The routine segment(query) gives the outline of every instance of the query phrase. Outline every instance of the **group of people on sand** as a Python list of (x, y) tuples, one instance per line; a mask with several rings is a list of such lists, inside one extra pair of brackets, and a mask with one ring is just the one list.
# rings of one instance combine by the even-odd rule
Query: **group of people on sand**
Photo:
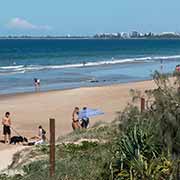
[[(6, 144), (12, 144), (23, 143), (25, 145), (33, 145), (44, 144), (46, 141), (46, 131), (42, 128), (41, 124), (38, 128), (38, 134), (35, 136), (28, 139), (20, 135), (16, 130), (12, 128), (12, 123), (10, 115), (10, 112), (6, 112), (4, 117), (2, 119), (3, 130), (4, 142)], [(11, 137), (11, 130), (12, 130), (19, 136), (15, 136)]]
[[(12, 127), (12, 123), (10, 115), (10, 112), (6, 112), (2, 120), (3, 129), (4, 141), (5, 144), (11, 144), (22, 143), (25, 145), (33, 145), (44, 144), (46, 141), (46, 132), (41, 125), (38, 128), (38, 135), (30, 138), (28, 139), (22, 136), (13, 128)], [(87, 107), (83, 107), (81, 111), (79, 107), (75, 107), (72, 114), (72, 126), (73, 130), (82, 129), (82, 128), (87, 129), (89, 126), (89, 119), (87, 111)], [(12, 130), (19, 136), (15, 136), (11, 137), (11, 130)]]
[(87, 107), (83, 107), (83, 108), (80, 112), (80, 108), (79, 107), (75, 107), (72, 114), (72, 126), (73, 130), (81, 129), (82, 128), (87, 129), (89, 126), (89, 118), (87, 112)]

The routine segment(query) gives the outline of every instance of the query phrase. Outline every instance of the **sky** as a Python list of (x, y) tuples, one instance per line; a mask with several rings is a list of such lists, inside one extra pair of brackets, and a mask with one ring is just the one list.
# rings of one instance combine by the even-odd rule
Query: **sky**
[(180, 4), (180, 0), (109, 0), (0, 0), (0, 35), (52, 35), (91, 35), (102, 32), (130, 32), (134, 30), (141, 32), (180, 32), (180, 15), (179, 10)]

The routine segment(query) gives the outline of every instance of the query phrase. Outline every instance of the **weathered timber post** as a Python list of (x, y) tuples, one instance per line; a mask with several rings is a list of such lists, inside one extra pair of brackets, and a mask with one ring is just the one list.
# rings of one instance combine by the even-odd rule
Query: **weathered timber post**
[(145, 98), (141, 98), (141, 111), (142, 113), (145, 109)]
[(54, 177), (55, 175), (55, 119), (50, 118), (52, 119), (49, 120), (50, 124), (50, 160), (49, 158), (50, 162), (50, 177)]

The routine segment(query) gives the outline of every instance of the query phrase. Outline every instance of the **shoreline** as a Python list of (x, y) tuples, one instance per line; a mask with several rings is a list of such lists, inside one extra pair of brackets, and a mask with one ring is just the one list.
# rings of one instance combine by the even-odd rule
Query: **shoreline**
[(44, 90), (37, 92), (33, 91), (25, 92), (17, 92), (9, 93), (1, 94), (0, 92), (0, 101), (1, 99), (12, 98), (16, 96), (18, 97), (23, 96), (35, 94), (44, 94), (53, 92), (66, 91), (78, 89), (89, 88), (104, 87), (113, 86), (117, 86), (127, 84), (137, 83), (149, 81), (152, 81), (152, 78), (151, 78), (144, 80), (140, 80), (125, 82), (114, 83), (108, 84), (103, 84), (95, 85), (95, 83), (91, 83), (95, 86), (85, 86), (70, 88), (56, 89), (48, 90)]

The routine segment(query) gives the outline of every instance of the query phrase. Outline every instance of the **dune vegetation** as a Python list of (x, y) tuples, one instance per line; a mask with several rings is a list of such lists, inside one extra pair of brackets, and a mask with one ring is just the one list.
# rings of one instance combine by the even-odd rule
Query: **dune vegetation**
[[(89, 129), (87, 131), (83, 130), (72, 133), (65, 137), (59, 138), (56, 147), (56, 173), (55, 180), (127, 180), (173, 180), (180, 179), (180, 74), (175, 72), (173, 77), (156, 72), (153, 77), (158, 88), (152, 90), (148, 90), (145, 92), (138, 92), (136, 89), (131, 91), (133, 101), (138, 101), (143, 95), (146, 99), (146, 109), (141, 113), (139, 109), (133, 102), (127, 106), (123, 112), (119, 113), (116, 120), (110, 124), (104, 123), (100, 123)], [(27, 162), (18, 163), (18, 160), (9, 168), (18, 170), (16, 174), (11, 177), (5, 174), (1, 174), (0, 179), (3, 180), (49, 180), (49, 176), (48, 153), (49, 149), (48, 145), (35, 147), (29, 153), (28, 151), (29, 157), (33, 156), (34, 160), (30, 162), (27, 157)], [(21, 156), (16, 155), (17, 158)]]

